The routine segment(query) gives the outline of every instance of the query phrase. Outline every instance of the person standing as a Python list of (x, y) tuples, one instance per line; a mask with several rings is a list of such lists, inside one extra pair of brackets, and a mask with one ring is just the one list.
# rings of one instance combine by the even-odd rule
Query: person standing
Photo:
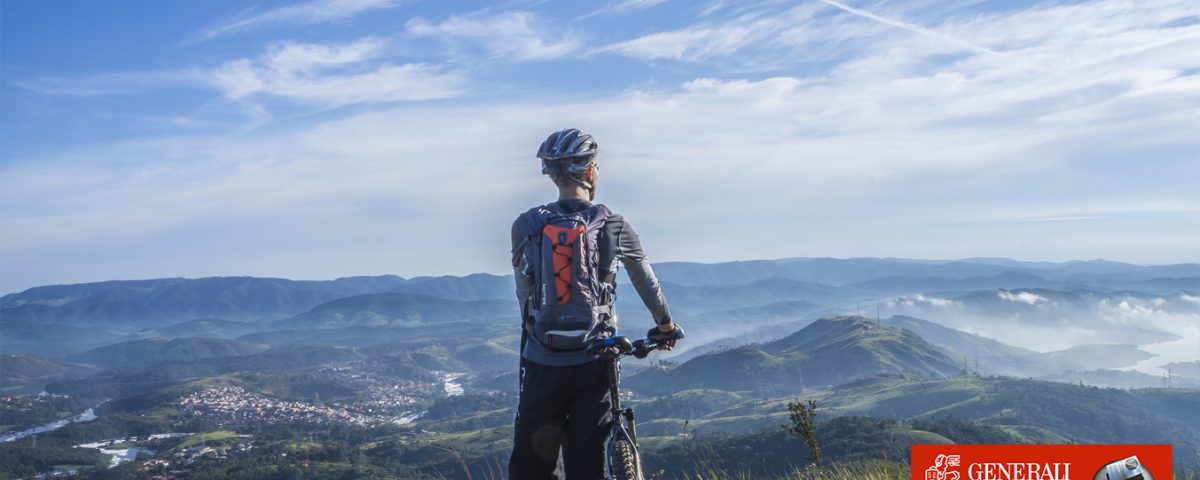
[(563, 453), (564, 472), (567, 480), (596, 480), (604, 476), (604, 448), (611, 421), (608, 372), (598, 355), (587, 353), (587, 342), (616, 334), (615, 296), (617, 267), (624, 266), (634, 287), (656, 323), (646, 335), (669, 351), (674, 346), (675, 327), (660, 285), (632, 225), (602, 204), (594, 204), (599, 173), (598, 144), (592, 136), (572, 127), (553, 133), (538, 148), (543, 174), (549, 176), (558, 190), (558, 200), (523, 212), (512, 224), (512, 264), (523, 325), (521, 344), (519, 404), (515, 421), (514, 444), (509, 465), (510, 480), (555, 479), (560, 448)]

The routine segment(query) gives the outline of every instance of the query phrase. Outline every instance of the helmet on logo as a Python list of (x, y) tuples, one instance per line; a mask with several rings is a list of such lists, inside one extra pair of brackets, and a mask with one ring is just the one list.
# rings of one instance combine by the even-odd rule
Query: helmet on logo
[(598, 145), (591, 135), (574, 128), (569, 128), (552, 133), (541, 145), (537, 153), (537, 157), (542, 160), (542, 174), (555, 175), (580, 174), (586, 172), (588, 168), (595, 165), (595, 159), (598, 152)]

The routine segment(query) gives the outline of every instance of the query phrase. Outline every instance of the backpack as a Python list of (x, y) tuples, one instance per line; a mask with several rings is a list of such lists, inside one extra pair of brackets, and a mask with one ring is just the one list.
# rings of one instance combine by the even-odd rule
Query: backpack
[(564, 211), (557, 203), (531, 209), (528, 214), (528, 234), (523, 251), (526, 262), (526, 272), (532, 280), (525, 326), (527, 334), (540, 344), (552, 350), (565, 351), (584, 349), (590, 340), (602, 337), (616, 329), (611, 307), (615, 290), (611, 280), (602, 277), (599, 253), (599, 239), (603, 225), (613, 213), (603, 205), (597, 205), (575, 212)]

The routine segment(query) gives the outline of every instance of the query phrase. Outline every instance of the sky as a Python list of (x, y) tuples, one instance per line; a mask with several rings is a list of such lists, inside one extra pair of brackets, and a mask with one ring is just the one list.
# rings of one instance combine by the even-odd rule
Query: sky
[(509, 272), (509, 226), (517, 214), (556, 195), (534, 155), (541, 141), (554, 130), (574, 126), (594, 135), (600, 146), (599, 200), (624, 215), (638, 231), (652, 260), (713, 262), (739, 259), (880, 256), (941, 259), (987, 256), (1056, 261), (1099, 258), (1145, 264), (1200, 262), (1200, 5), (1194, 1), (978, 2), (845, 0), (759, 1), (620, 0), (584, 2), (511, 1), (491, 3), (390, 0), (115, 2), (29, 0), (0, 5), (0, 294), (39, 285), (120, 279), (246, 275), (309, 279), (386, 274), (403, 276)]

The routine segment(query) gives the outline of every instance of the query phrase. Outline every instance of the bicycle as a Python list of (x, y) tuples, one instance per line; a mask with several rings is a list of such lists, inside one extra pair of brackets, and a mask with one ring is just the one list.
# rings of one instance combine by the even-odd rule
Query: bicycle
[[(629, 356), (641, 359), (646, 357), (652, 351), (660, 348), (661, 343), (656, 343), (648, 339), (631, 340), (623, 336), (615, 336), (593, 341), (588, 347), (589, 352), (600, 355), (608, 364), (609, 370), (612, 424), (605, 455), (606, 478), (610, 480), (643, 480), (636, 437), (635, 420), (632, 408), (622, 408), (620, 403), (619, 388), (620, 359)], [(677, 327), (674, 336), (667, 341), (683, 339), (684, 334), (682, 328)]]

